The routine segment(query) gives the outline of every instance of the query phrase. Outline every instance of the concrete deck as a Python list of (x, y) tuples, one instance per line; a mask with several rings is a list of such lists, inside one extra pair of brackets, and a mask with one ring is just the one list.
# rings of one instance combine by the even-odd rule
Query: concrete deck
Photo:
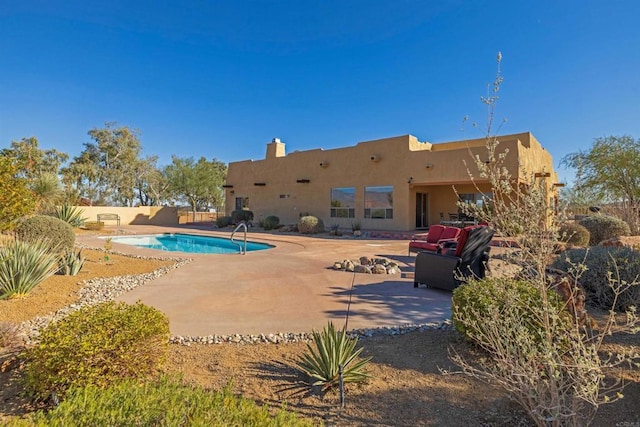
[[(415, 256), (407, 256), (408, 240), (311, 237), (274, 233), (250, 232), (249, 240), (276, 245), (273, 249), (240, 254), (222, 255), (203, 255), (151, 250), (113, 243), (113, 250), (122, 253), (168, 257), (193, 257), (192, 262), (121, 296), (119, 300), (131, 303), (138, 301), (156, 307), (169, 317), (172, 335), (204, 336), (215, 334), (252, 334), (286, 332), (308, 332), (321, 329), (330, 319), (336, 326), (343, 326), (350, 302), (348, 329), (438, 322), (451, 317), (451, 293), (422, 287), (415, 289), (411, 278), (403, 278), (399, 275), (372, 275), (348, 273), (329, 269), (335, 261), (363, 256), (388, 258), (396, 261), (404, 272), (412, 272)], [(126, 226), (117, 228), (129, 233), (144, 234), (177, 232), (224, 237), (230, 237), (230, 231), (207, 231), (195, 228), (183, 227)], [(78, 242), (99, 248), (104, 246), (104, 240), (87, 235), (78, 237)]]

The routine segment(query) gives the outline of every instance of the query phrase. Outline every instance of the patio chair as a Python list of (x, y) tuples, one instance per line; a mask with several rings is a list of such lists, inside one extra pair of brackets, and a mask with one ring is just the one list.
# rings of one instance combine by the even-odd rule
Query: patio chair
[(494, 232), (491, 228), (484, 226), (472, 226), (463, 228), (455, 244), (447, 245), (438, 252), (432, 252), (424, 251), (417, 254), (415, 263), (414, 284), (415, 288), (424, 283), (427, 287), (448, 290), (453, 290), (470, 277), (484, 278), (488, 264), (490, 245)]
[(460, 232), (460, 228), (440, 225), (433, 225), (429, 228), (428, 233), (421, 233), (413, 235), (409, 244), (408, 255), (412, 252), (418, 252), (426, 250), (429, 251), (438, 251), (444, 242), (457, 239)]

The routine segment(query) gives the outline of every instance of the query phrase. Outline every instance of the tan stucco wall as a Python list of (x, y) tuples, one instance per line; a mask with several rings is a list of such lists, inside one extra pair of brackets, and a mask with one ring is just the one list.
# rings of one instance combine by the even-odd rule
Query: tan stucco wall
[[(170, 226), (178, 224), (177, 207), (171, 207), (144, 206), (138, 207), (116, 207), (94, 206), (77, 206), (77, 208), (83, 211), (82, 217), (90, 221), (97, 221), (97, 214), (108, 213), (119, 214), (121, 225), (163, 225)], [(116, 221), (105, 221), (106, 226), (116, 225)]]
[[(227, 178), (226, 201), (226, 214), (235, 209), (235, 197), (249, 197), (249, 207), (258, 219), (277, 214), (282, 223), (296, 223), (301, 213), (309, 213), (322, 218), (326, 225), (337, 224), (348, 229), (354, 221), (359, 221), (364, 229), (388, 230), (411, 230), (415, 228), (416, 192), (427, 193), (429, 202), (429, 224), (440, 222), (439, 213), (456, 212), (456, 196), (451, 185), (455, 184), (459, 193), (477, 192), (469, 177), (469, 173), (477, 179), (476, 183), (486, 191), (490, 190), (479, 178), (473, 157), (477, 155), (482, 160), (487, 159), (486, 140), (481, 139), (433, 144), (419, 141), (412, 134), (359, 143), (354, 146), (328, 150), (317, 149), (286, 154), (285, 145), (277, 140), (267, 144), (267, 157), (262, 160), (248, 160), (229, 163)], [(551, 171), (555, 180), (551, 156), (530, 133), (500, 136), (499, 152), (509, 149), (505, 162), (512, 175), (522, 181), (529, 180), (519, 167), (524, 165), (536, 171), (540, 170)], [(364, 190), (366, 186), (393, 186), (393, 219), (364, 219)], [(355, 218), (330, 218), (331, 189), (338, 187), (356, 187)], [(299, 184), (297, 180), (309, 180)]]

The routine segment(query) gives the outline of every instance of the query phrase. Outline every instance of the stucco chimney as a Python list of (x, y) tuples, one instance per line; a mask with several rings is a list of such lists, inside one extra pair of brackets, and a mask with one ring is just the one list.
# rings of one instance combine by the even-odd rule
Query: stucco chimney
[(285, 145), (279, 138), (273, 138), (271, 143), (267, 144), (266, 158), (273, 158), (282, 157), (286, 156)]

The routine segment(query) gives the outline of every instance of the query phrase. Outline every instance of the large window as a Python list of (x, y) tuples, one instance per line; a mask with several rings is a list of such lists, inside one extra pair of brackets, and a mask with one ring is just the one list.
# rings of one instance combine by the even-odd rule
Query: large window
[(330, 217), (335, 218), (355, 218), (355, 187), (342, 187), (340, 188), (331, 188), (331, 202)]
[(379, 219), (393, 219), (393, 186), (377, 186), (375, 187), (365, 187), (365, 202), (364, 217), (366, 218)]

